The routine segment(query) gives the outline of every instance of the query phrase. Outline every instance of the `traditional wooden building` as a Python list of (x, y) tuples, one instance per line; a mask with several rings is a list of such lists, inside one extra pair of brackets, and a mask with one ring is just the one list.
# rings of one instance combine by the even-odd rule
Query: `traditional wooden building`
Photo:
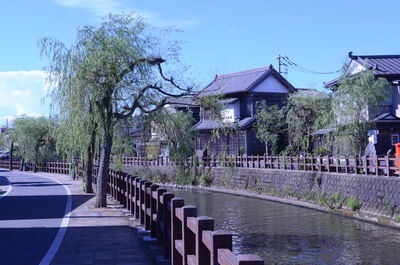
[[(256, 107), (258, 102), (263, 103), (267, 106), (277, 105), (283, 106), (289, 94), (297, 91), (285, 78), (274, 69), (272, 65), (265, 67), (247, 70), (235, 73), (221, 75), (217, 75), (212, 82), (199, 92), (199, 97), (214, 96), (219, 97), (222, 108), (221, 112), (222, 120), (217, 119), (209, 112), (201, 110), (200, 118), (200, 122), (193, 127), (198, 133), (196, 139), (196, 150), (198, 156), (208, 155), (227, 154), (232, 155), (245, 154), (249, 155), (254, 154), (263, 154), (265, 151), (265, 144), (261, 142), (256, 138), (255, 131), (253, 127), (256, 121)], [(219, 137), (211, 137), (214, 129), (221, 129), (219, 133)]]
[[(377, 155), (384, 155), (390, 150), (391, 150), (394, 144), (400, 142), (400, 55), (353, 55), (351, 51), (349, 54), (350, 62), (345, 72), (346, 75), (354, 75), (366, 70), (372, 70), (375, 76), (385, 78), (392, 85), (388, 89), (392, 93), (388, 93), (388, 99), (382, 104), (378, 113), (372, 114), (367, 112), (369, 116), (369, 120), (374, 124), (369, 131), (369, 139), (370, 145), (373, 145)], [(325, 83), (325, 87), (334, 89), (338, 86), (340, 77), (329, 82)]]

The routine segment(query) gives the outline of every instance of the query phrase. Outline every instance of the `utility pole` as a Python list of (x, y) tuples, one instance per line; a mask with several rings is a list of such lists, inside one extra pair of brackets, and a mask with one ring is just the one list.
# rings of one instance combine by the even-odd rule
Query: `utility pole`
[[(284, 61), (281, 60), (284, 58), (285, 58), (285, 56), (281, 56), (280, 53), (276, 58), (278, 61), (278, 71), (280, 74), (284, 74), (286, 75), (288, 74), (288, 70), (287, 65)], [(285, 72), (282, 68), (283, 68), (284, 65), (286, 68)]]

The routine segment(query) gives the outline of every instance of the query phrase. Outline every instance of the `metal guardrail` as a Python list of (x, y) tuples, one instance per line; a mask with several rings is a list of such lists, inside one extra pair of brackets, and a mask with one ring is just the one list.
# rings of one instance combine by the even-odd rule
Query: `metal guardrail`
[[(170, 192), (156, 184), (139, 177), (130, 175), (126, 173), (110, 170), (107, 182), (107, 193), (124, 206), (144, 226), (145, 230), (149, 230), (151, 237), (156, 238), (159, 243), (164, 246), (164, 254), (165, 258), (171, 258), (171, 264), (176, 265), (261, 265), (265, 264), (260, 256), (250, 254), (242, 255), (235, 255), (232, 251), (232, 232), (221, 230), (214, 230), (214, 219), (206, 216), (197, 217), (197, 207), (185, 204), (182, 198), (175, 197), (174, 193)], [(36, 169), (39, 171), (53, 173), (70, 174), (70, 163), (64, 162), (54, 161), (37, 164)], [(93, 171), (93, 181), (96, 185), (97, 170), (96, 167)], [(0, 160), (0, 167), (4, 167), (6, 162)], [(28, 164), (29, 168), (33, 169), (33, 164)], [(81, 168), (79, 174), (83, 173)]]

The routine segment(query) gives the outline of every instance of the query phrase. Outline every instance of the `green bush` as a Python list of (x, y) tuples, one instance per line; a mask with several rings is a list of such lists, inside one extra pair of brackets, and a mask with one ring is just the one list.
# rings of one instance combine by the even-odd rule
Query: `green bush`
[(325, 146), (321, 146), (317, 148), (313, 151), (314, 156), (315, 155), (319, 155), (324, 156), (329, 155), (329, 151), (328, 148), (324, 147)]
[(357, 198), (351, 197), (346, 200), (346, 205), (351, 209), (354, 211), (356, 211), (360, 209), (361, 208), (361, 204), (359, 200)]

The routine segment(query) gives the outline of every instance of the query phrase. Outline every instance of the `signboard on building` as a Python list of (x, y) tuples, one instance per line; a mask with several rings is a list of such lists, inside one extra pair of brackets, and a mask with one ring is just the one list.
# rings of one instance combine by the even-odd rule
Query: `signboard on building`
[(235, 120), (234, 113), (234, 109), (232, 108), (228, 108), (230, 109), (225, 109), (221, 110), (221, 114), (223, 122), (226, 123), (233, 123)]

